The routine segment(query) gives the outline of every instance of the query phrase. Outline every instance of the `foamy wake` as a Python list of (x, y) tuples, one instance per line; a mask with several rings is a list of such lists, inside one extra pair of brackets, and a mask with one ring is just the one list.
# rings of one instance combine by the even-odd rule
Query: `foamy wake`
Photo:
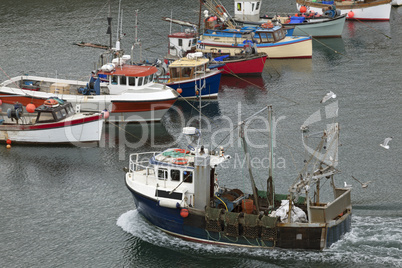
[(317, 262), (335, 265), (349, 264), (361, 264), (365, 265), (376, 264), (381, 266), (402, 267), (402, 218), (363, 217), (353, 216), (352, 227), (352, 231), (345, 235), (343, 239), (332, 245), (332, 247), (322, 252), (312, 251), (274, 250), (241, 248), (237, 247), (223, 247), (189, 242), (178, 238), (173, 237), (161, 231), (150, 224), (140, 216), (137, 210), (131, 210), (121, 215), (117, 221), (117, 225), (127, 232), (149, 243), (163, 247), (183, 251), (190, 253), (195, 252), (198, 254), (229, 254), (234, 253), (248, 257), (264, 257), (268, 260), (287, 260), (316, 263)]

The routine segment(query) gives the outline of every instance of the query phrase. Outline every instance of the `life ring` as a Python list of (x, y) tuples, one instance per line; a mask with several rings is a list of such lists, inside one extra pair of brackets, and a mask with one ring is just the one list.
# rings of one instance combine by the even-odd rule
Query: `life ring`
[(60, 104), (59, 103), (57, 100), (53, 99), (48, 99), (44, 101), (44, 105), (50, 107), (56, 107)]
[(227, 13), (226, 9), (221, 5), (217, 5), (216, 8), (218, 14), (222, 16), (224, 13)]
[(176, 158), (173, 162), (173, 164), (181, 165), (185, 165), (187, 164), (187, 160), (184, 158)]
[(184, 149), (175, 149), (174, 151), (180, 153), (187, 154), (191, 153), (187, 150), (187, 151)]

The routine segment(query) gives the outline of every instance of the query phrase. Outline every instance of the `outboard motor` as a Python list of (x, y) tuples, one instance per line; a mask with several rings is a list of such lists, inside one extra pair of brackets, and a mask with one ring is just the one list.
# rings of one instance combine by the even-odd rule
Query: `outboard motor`
[(13, 120), (15, 119), (17, 122), (18, 124), (18, 120), (22, 117), (23, 112), (23, 108), (22, 104), (17, 102), (14, 106), (13, 108), (9, 108), (7, 111), (7, 116)]

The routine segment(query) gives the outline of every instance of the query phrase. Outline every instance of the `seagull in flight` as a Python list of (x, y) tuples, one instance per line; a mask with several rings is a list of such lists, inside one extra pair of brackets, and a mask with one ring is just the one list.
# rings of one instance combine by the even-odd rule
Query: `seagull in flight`
[(363, 183), (357, 179), (353, 176), (351, 177), (362, 185), (362, 188), (367, 188), (369, 183), (371, 183), (371, 181), (370, 181)]
[(336, 94), (334, 94), (331, 90), (330, 92), (326, 94), (320, 102), (320, 103), (324, 103), (330, 99), (333, 98), (335, 99), (336, 98)]
[(380, 146), (386, 149), (389, 149), (389, 145), (388, 144), (392, 139), (392, 137), (389, 137), (385, 139), (382, 145), (381, 143)]

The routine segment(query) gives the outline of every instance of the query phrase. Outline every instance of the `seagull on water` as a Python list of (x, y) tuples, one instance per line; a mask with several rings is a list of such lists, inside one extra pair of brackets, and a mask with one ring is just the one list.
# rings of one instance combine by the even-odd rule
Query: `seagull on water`
[(345, 182), (347, 181), (344, 181), (344, 187), (347, 188), (351, 188), (352, 186), (353, 185), (349, 185)]
[(333, 98), (335, 99), (336, 98), (336, 94), (334, 94), (331, 90), (330, 92), (326, 94), (320, 102), (320, 103), (324, 103), (330, 99)]
[(392, 139), (392, 137), (389, 137), (385, 139), (382, 145), (381, 143), (380, 146), (386, 148), (384, 149), (389, 149), (389, 145), (388, 144)]
[(369, 183), (371, 183), (371, 181), (370, 181), (363, 183), (357, 179), (353, 176), (351, 177), (362, 185), (362, 188), (367, 188)]

